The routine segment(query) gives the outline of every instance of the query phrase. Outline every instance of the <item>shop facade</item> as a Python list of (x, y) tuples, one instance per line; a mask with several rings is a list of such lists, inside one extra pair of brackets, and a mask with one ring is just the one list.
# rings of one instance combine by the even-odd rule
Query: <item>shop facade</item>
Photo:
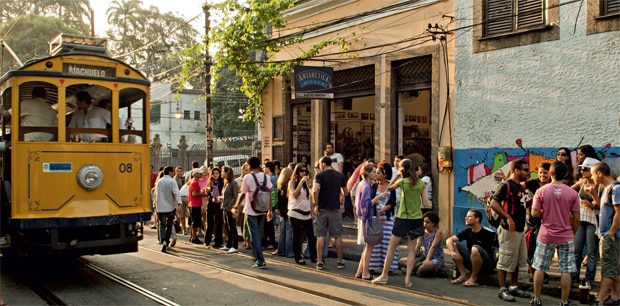
[[(284, 163), (297, 162), (305, 155), (311, 163), (321, 158), (326, 142), (333, 143), (336, 151), (352, 162), (358, 162), (370, 157), (377, 161), (386, 160), (392, 163), (396, 155), (421, 154), (431, 169), (433, 184), (433, 206), (443, 220), (450, 220), (451, 194), (445, 191), (450, 183), (450, 168), (438, 166), (439, 147), (450, 147), (452, 134), (452, 103), (451, 98), (453, 66), (445, 64), (453, 62), (454, 48), (449, 32), (441, 29), (450, 25), (452, 19), (443, 17), (440, 12), (451, 11), (453, 6), (450, 1), (332, 1), (320, 14), (303, 17), (294, 10), (288, 12), (290, 20), (288, 27), (292, 29), (337, 19), (337, 16), (347, 16), (352, 21), (339, 28), (317, 29), (317, 33), (309, 32), (304, 43), (290, 49), (304, 49), (314, 42), (336, 34), (349, 39), (348, 52), (343, 52), (338, 48), (330, 48), (323, 51), (325, 61), (307, 62), (303, 66), (333, 67), (333, 98), (300, 98), (295, 95), (294, 75), (273, 79), (263, 92), (264, 115), (260, 136), (262, 158), (277, 159)], [(442, 34), (434, 37), (428, 23), (443, 23), (436, 28)], [(293, 52), (282, 52), (276, 55), (276, 60), (290, 59)], [(442, 224), (449, 231), (450, 221)], [(278, 35), (287, 35), (284, 29)]]

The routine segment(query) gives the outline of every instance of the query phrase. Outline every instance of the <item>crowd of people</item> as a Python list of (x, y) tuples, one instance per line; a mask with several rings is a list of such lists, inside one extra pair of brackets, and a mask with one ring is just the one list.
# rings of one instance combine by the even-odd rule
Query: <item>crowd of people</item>
[[(208, 169), (197, 165), (183, 180), (183, 169), (164, 168), (154, 187), (157, 215), (160, 220), (160, 238), (163, 251), (175, 244), (171, 240), (174, 216), (170, 207), (159, 203), (169, 201), (176, 206), (176, 220), (181, 233), (190, 232), (190, 243), (203, 243), (233, 253), (238, 251), (237, 225), (241, 226), (245, 249), (251, 249), (255, 259), (253, 267), (266, 268), (263, 245), (274, 249), (272, 254), (292, 258), (296, 264), (306, 265), (308, 259), (320, 270), (324, 270), (327, 245), (333, 240), (337, 256), (336, 268), (344, 268), (342, 241), (343, 217), (348, 217), (347, 203), (351, 204), (357, 223), (359, 244), (363, 245), (363, 252), (354, 276), (380, 284), (387, 284), (391, 272), (401, 267), (405, 269), (405, 286), (412, 287), (411, 276), (426, 277), (435, 275), (444, 265), (443, 234), (438, 226), (440, 219), (432, 207), (428, 166), (419, 160), (396, 156), (393, 168), (387, 160), (376, 163), (370, 158), (344, 176), (341, 159), (328, 143), (323, 155), (312, 168), (308, 162), (292, 163), (281, 170), (279, 163), (250, 157), (237, 178), (230, 167)], [(528, 266), (535, 287), (531, 305), (541, 305), (540, 295), (552, 258), (557, 250), (561, 275), (562, 305), (570, 305), (568, 298), (571, 287), (581, 282), (591, 290), (599, 259), (599, 238), (602, 242), (602, 280), (595, 304), (620, 305), (620, 233), (620, 191), (607, 163), (601, 162), (590, 145), (579, 147), (575, 170), (568, 148), (559, 148), (555, 162), (538, 164), (536, 178), (530, 180), (529, 164), (523, 160), (512, 160), (508, 175), (499, 170), (495, 175), (503, 179), (492, 196), (490, 207), (503, 220), (495, 232), (482, 226), (483, 214), (477, 209), (469, 210), (465, 218), (466, 229), (446, 239), (445, 243), (457, 272), (451, 283), (469, 287), (477, 287), (479, 277), (497, 272), (500, 288), (498, 297), (505, 301), (516, 301), (515, 297), (530, 298), (531, 294), (518, 288), (518, 268)], [(257, 187), (264, 183), (272, 192), (272, 204), (267, 212), (257, 212), (252, 204)], [(403, 238), (407, 238), (407, 255), (399, 259), (397, 248)], [(273, 221), (277, 218), (279, 241), (275, 242)], [(581, 280), (579, 272), (582, 261), (586, 267), (585, 277)], [(158, 195), (170, 191), (174, 195), (168, 198)], [(224, 246), (223, 233), (228, 237)], [(305, 241), (307, 246), (305, 252), (302, 247)], [(372, 273), (381, 274), (373, 279)]]
[[(543, 284), (547, 278), (546, 273), (556, 252), (561, 276), (561, 305), (572, 305), (569, 299), (570, 289), (580, 284), (588, 290), (592, 289), (598, 263), (601, 256), (601, 281), (599, 291), (592, 305), (620, 305), (620, 240), (616, 239), (620, 234), (620, 188), (608, 165), (600, 160), (592, 146), (584, 145), (578, 148), (574, 169), (569, 148), (559, 148), (553, 163), (541, 163), (538, 167), (538, 177), (530, 180), (530, 171), (527, 161), (513, 160), (507, 177), (499, 170), (495, 175), (505, 180), (498, 187), (492, 198), (491, 207), (503, 220), (497, 230), (499, 254), (496, 266), (500, 285), (499, 298), (505, 301), (515, 301), (515, 297), (530, 298), (530, 294), (518, 288), (518, 268), (528, 264), (534, 285), (534, 297), (530, 300), (530, 305), (543, 305), (540, 298)], [(486, 262), (486, 254), (471, 255), (471, 261)], [(459, 238), (449, 238), (448, 246), (452, 252), (455, 248), (452, 240), (460, 241), (465, 236), (461, 233)], [(586, 267), (584, 278), (580, 280), (580, 268), (583, 263)], [(477, 274), (475, 270), (482, 266), (473, 264), (472, 277)], [(510, 287), (506, 281), (506, 274), (511, 274)], [(602, 250), (599, 257), (599, 240)], [(465, 219), (477, 217), (473, 214)], [(464, 276), (457, 281), (465, 281)], [(452, 254), (453, 259), (460, 255)]]

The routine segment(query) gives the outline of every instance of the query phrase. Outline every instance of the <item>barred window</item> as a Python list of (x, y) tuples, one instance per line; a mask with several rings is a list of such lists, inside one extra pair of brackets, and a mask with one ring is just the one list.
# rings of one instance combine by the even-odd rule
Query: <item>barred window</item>
[(200, 117), (201, 117), (200, 114), (202, 112), (198, 111), (194, 111), (194, 120), (201, 120)]
[(189, 110), (184, 110), (183, 117), (184, 120), (190, 120), (191, 118), (191, 114)]
[[(488, 36), (506, 34), (529, 28), (542, 26), (545, 25), (545, 13), (544, 15), (545, 4), (545, 0), (484, 0), (484, 36)], [(618, 0), (601, 0), (604, 1), (620, 1)]]

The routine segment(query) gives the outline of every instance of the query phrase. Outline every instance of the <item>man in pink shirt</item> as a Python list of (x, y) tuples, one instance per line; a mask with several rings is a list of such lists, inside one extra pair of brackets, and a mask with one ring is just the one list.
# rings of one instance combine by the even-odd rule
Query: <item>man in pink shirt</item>
[(252, 253), (256, 260), (252, 268), (265, 269), (266, 265), (262, 249), (260, 230), (260, 224), (266, 217), (267, 221), (272, 220), (272, 209), (271, 205), (266, 213), (255, 212), (252, 207), (251, 202), (254, 193), (258, 187), (257, 181), (260, 184), (265, 183), (268, 188), (272, 188), (272, 184), (271, 180), (266, 174), (261, 171), (260, 165), (261, 163), (258, 157), (253, 156), (247, 159), (247, 163), (250, 168), (250, 173), (244, 176), (240, 189), (241, 193), (231, 211), (235, 216), (238, 209), (242, 202), (245, 203), (243, 212), (245, 213), (247, 220), (252, 248)]
[(540, 299), (545, 272), (547, 272), (556, 249), (558, 250), (558, 259), (561, 275), (561, 305), (570, 305), (568, 300), (571, 283), (571, 273), (575, 272), (577, 268), (575, 264), (573, 239), (580, 222), (580, 199), (577, 192), (562, 182), (568, 170), (567, 166), (562, 162), (556, 161), (551, 165), (550, 172), (552, 182), (538, 189), (535, 195), (531, 213), (533, 217), (542, 217), (542, 223), (539, 233), (532, 267), (536, 270), (534, 276), (534, 296), (530, 305), (543, 305)]

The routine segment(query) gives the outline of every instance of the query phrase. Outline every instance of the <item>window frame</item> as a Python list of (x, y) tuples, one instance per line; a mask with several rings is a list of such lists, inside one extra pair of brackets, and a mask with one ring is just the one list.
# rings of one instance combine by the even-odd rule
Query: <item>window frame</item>
[(587, 0), (586, 17), (586, 34), (588, 35), (608, 32), (613, 31), (620, 31), (620, 11), (611, 13), (607, 12), (604, 6), (608, 4), (608, 0)]
[[(530, 25), (511, 32), (497, 33), (491, 35), (485, 36), (485, 19), (487, 14), (485, 4), (489, 0), (473, 0), (473, 6), (472, 53), (491, 51), (501, 49), (552, 41), (560, 39), (560, 30), (558, 25), (560, 21), (559, 14), (560, 7), (559, 4), (560, 0), (539, 0), (544, 2), (542, 16), (544, 16), (544, 23), (536, 25)], [(519, 0), (511, 0), (515, 2)]]
[[(541, 0), (510, 0), (511, 12), (506, 13), (496, 20), (490, 20), (490, 14), (489, 2), (494, 1), (500, 2), (498, 0), (483, 0), (483, 10), (484, 18), (483, 22), (484, 26), (484, 37), (489, 37), (498, 36), (521, 32), (531, 29), (538, 29), (546, 26), (546, 17), (545, 13), (546, 9), (546, 1)], [(529, 6), (539, 5), (541, 9), (537, 9), (534, 17), (521, 17), (522, 12), (518, 12), (522, 9), (520, 5), (522, 1)], [(509, 31), (494, 31), (493, 33), (489, 33), (489, 25), (491, 25), (505, 28), (509, 27)], [(493, 9), (493, 10), (500, 11), (504, 3), (495, 3)], [(540, 19), (540, 22), (532, 22), (527, 20), (530, 19)]]

